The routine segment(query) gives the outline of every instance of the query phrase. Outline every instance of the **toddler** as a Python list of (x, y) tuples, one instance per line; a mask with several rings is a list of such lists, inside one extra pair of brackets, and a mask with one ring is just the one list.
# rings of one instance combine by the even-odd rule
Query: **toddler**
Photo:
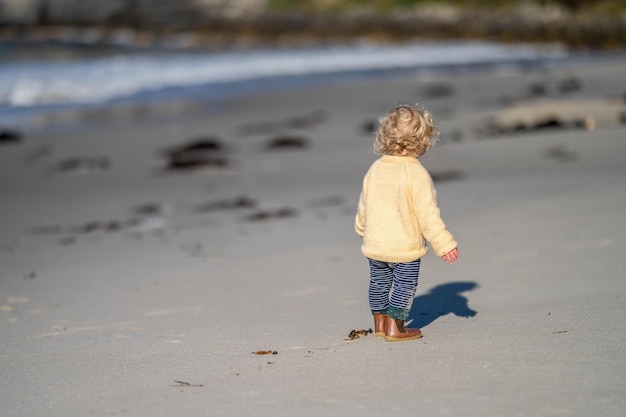
[(390, 110), (380, 121), (374, 146), (375, 152), (381, 155), (370, 167), (364, 178), (355, 221), (355, 230), (363, 240), (361, 251), (368, 259), (370, 268), (369, 303), (374, 319), (376, 336), (385, 337), (387, 341), (402, 341), (420, 338), (422, 334), (420, 330), (405, 327), (417, 286), (421, 258), (428, 252), (427, 241), (435, 253), (450, 265), (458, 259), (457, 243), (442, 221), (436, 199), (436, 192), (431, 177), (418, 159), (432, 146), (439, 133), (430, 113), (422, 108), (414, 106), (400, 106)]

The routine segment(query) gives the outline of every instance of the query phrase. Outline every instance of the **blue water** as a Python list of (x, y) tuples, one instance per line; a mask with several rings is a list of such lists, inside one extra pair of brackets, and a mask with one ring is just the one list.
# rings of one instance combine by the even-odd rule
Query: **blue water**
[(56, 53), (41, 47), (33, 52), (32, 46), (0, 42), (0, 126), (27, 126), (30, 117), (36, 113), (61, 109), (108, 106), (123, 103), (136, 103), (189, 98), (206, 101), (220, 100), (237, 95), (376, 77), (395, 76), (399, 74), (429, 74), (455, 71), (494, 70), (513, 67), (556, 64), (577, 58), (559, 46), (537, 47), (526, 45), (504, 45), (481, 42), (432, 42), (390, 46), (358, 45), (317, 48), (246, 50), (223, 52), (188, 52), (161, 50), (148, 51), (129, 48), (114, 50), (101, 50), (94, 47), (56, 46)]

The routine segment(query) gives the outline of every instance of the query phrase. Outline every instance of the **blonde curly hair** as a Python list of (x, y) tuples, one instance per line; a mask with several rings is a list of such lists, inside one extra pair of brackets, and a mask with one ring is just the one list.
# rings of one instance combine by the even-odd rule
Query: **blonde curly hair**
[(421, 157), (427, 150), (431, 148), (438, 138), (440, 133), (430, 113), (422, 107), (403, 105), (391, 109), (386, 115), (380, 118), (374, 146), (375, 153), (380, 154)]

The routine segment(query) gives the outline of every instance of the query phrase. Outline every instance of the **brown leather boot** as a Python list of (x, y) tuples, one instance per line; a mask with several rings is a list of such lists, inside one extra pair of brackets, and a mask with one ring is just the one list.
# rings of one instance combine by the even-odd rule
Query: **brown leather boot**
[(385, 337), (386, 335), (386, 320), (388, 316), (384, 314), (378, 313), (374, 313), (375, 335), (377, 337)]
[(405, 326), (405, 320), (395, 319), (387, 316), (386, 323), (386, 328), (385, 337), (386, 341), (390, 342), (401, 341), (405, 341), (417, 339), (422, 337), (421, 329), (407, 329)]

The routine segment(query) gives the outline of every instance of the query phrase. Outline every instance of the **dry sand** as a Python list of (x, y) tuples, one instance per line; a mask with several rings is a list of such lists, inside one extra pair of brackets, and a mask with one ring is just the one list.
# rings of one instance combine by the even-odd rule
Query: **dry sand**
[[(622, 249), (626, 244), (626, 130), (615, 113), (599, 122), (596, 131), (552, 129), (483, 137), (484, 118), (508, 103), (534, 99), (540, 82), (551, 100), (605, 100), (623, 95), (626, 61), (612, 61), (601, 65), (518, 73), (458, 75), (428, 80), (385, 80), (259, 96), (221, 103), (202, 117), (72, 133), (27, 136), (18, 144), (0, 144), (0, 400), (2, 417), (25, 416), (321, 416), (379, 415), (524, 416), (623, 416), (626, 412), (626, 290)], [(374, 157), (371, 151), (372, 136), (363, 128), (393, 104), (420, 101), (434, 113), (444, 134), (441, 143), (422, 159), (436, 179), (444, 219), (460, 244), (461, 261), (450, 267), (432, 254), (426, 255), (411, 318), (424, 332), (422, 340), (390, 344), (371, 335), (347, 341), (348, 332), (372, 327), (367, 302), (368, 269), (352, 226), (361, 178)], [(185, 172), (168, 172), (164, 150), (203, 137), (211, 168)], [(561, 93), (561, 81), (575, 77), (581, 88)], [(292, 149), (267, 149), (271, 139), (280, 139)], [(277, 354), (254, 355), (267, 349)]]

